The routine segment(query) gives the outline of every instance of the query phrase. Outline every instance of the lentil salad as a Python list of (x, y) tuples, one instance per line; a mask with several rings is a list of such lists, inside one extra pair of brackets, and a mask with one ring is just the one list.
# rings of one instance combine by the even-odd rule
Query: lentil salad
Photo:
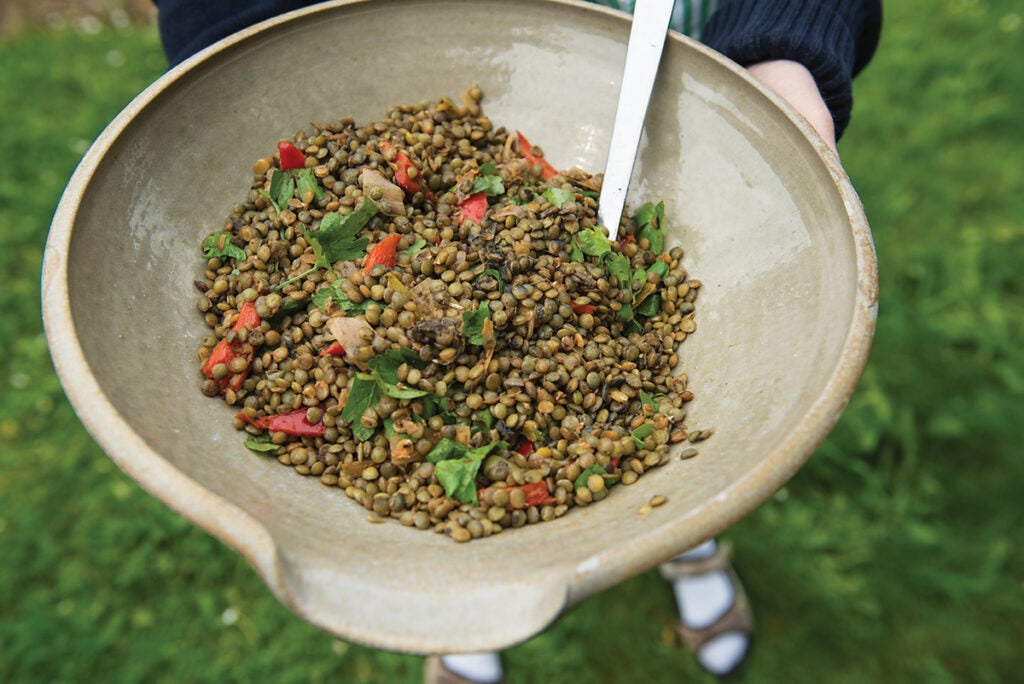
[(558, 172), (521, 133), (497, 126), (481, 112), (481, 90), (473, 85), (460, 98), (389, 107), (382, 120), (359, 125), (349, 117), (278, 142), (278, 153), (255, 161), (252, 187), (218, 231), (206, 237), (198, 308), (210, 332), (201, 339), (202, 392), (238, 408), (233, 425), (247, 435), (246, 446), (344, 493), (369, 510), (372, 522), (394, 517), (406, 526), (437, 531), (461, 542), (561, 516), (573, 507), (600, 502), (617, 485), (632, 485), (644, 472), (668, 462), (668, 444), (705, 439), (711, 431), (686, 428), (687, 378), (678, 367), (677, 347), (693, 331), (698, 281), (687, 276), (681, 247), (665, 249), (664, 204), (646, 204), (621, 224), (617, 243), (595, 222), (600, 178), (577, 168)]

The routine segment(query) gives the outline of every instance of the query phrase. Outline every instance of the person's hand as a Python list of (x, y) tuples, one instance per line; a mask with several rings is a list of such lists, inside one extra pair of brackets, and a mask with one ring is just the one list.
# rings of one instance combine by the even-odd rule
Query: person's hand
[(836, 143), (833, 119), (829, 110), (822, 98), (811, 73), (802, 64), (788, 60), (775, 60), (757, 63), (749, 66), (748, 71), (756, 78), (777, 93), (802, 115), (821, 136), (835, 153)]

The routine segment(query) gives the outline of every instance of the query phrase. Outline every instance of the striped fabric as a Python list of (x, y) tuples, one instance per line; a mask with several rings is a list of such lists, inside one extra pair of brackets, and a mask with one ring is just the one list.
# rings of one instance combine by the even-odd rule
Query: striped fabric
[[(699, 40), (701, 30), (711, 14), (715, 11), (720, 4), (720, 0), (676, 0), (671, 21), (671, 28)], [(644, 0), (589, 0), (597, 4), (625, 11), (632, 12), (637, 3)]]

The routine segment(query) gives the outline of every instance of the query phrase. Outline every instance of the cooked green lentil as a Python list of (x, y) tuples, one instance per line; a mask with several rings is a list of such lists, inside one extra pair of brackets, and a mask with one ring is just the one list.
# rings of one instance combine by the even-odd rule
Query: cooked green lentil
[[(207, 252), (197, 308), (212, 333), (201, 337), (200, 362), (210, 367), (200, 389), (238, 408), (235, 427), (247, 433), (247, 446), (343, 492), (368, 510), (370, 522), (393, 517), (405, 526), (434, 530), (462, 542), (562, 516), (572, 507), (594, 504), (668, 460), (669, 444), (707, 438), (710, 430), (689, 430), (684, 423), (686, 403), (693, 399), (685, 373), (676, 372), (678, 345), (696, 329), (694, 303), (701, 283), (687, 276), (680, 246), (658, 254), (634, 218), (624, 217), (616, 243), (595, 222), (600, 179), (578, 168), (546, 175), (539, 147), (529, 156), (515, 133), (493, 124), (480, 110), (481, 90), (472, 86), (457, 103), (449, 99), (387, 109), (384, 119), (359, 126), (351, 117), (292, 137), (305, 159), (306, 170), (283, 172), (278, 155), (256, 160), (250, 192), (212, 237), (218, 249)], [(358, 214), (371, 201), (377, 209), (357, 232), (371, 248), (334, 262), (322, 256), (328, 225)], [(316, 432), (307, 436), (269, 427), (268, 418), (298, 413)], [(367, 265), (368, 255), (389, 236), (398, 236), (393, 264)], [(249, 350), (249, 356), (207, 364), (219, 343)], [(233, 329), (247, 301), (253, 305), (258, 325)], [(338, 351), (339, 323), (346, 319), (355, 326)], [(284, 175), (300, 179), (294, 193), (279, 194)], [(485, 195), (483, 218), (475, 221), (468, 206)]]

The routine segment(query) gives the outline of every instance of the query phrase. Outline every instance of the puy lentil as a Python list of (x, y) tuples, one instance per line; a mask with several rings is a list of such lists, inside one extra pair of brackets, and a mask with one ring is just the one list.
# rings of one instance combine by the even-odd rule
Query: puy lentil
[[(306, 424), (324, 428), (305, 435), (269, 431), (278, 462), (340, 490), (368, 510), (372, 523), (391, 518), (419, 530), (436, 529), (459, 543), (562, 516), (573, 506), (596, 504), (669, 460), (669, 445), (675, 444), (682, 460), (698, 453), (686, 444), (710, 438), (712, 430), (686, 427), (685, 404), (694, 398), (682, 373), (674, 373), (678, 344), (697, 330), (695, 302), (702, 283), (687, 273), (680, 246), (656, 255), (634, 219), (623, 218), (619, 243), (604, 240), (592, 194), (600, 181), (577, 168), (543, 180), (540, 167), (521, 158), (511, 132), (482, 116), (480, 88), (471, 85), (457, 104), (451, 100), (389, 107), (383, 120), (358, 127), (352, 119), (316, 125), (313, 137), (300, 132), (293, 139), (316, 164), (308, 170), (319, 189), (278, 201), (280, 212), (265, 199), (280, 163), (271, 155), (255, 161), (252, 188), (218, 229), (234, 249), (202, 260), (196, 307), (210, 333), (200, 337), (199, 360), (204, 365), (219, 344), (230, 345), (230, 357), (210, 366), (200, 390), (241, 408), (235, 427), (257, 437), (268, 432), (258, 424), (275, 416), (299, 412)], [(315, 231), (390, 193), (401, 207), (369, 218), (357, 233), (373, 246), (395, 232), (401, 236), (394, 266), (377, 265), (365, 272), (365, 255), (353, 252), (324, 269)], [(451, 488), (449, 460), (427, 458), (455, 443), (456, 453), (481, 454), (475, 483), (479, 506)], [(489, 196), (482, 219), (465, 221), (460, 207), (479, 178), (498, 174), (506, 194)], [(620, 284), (605, 260), (580, 246), (604, 241), (634, 276)], [(330, 351), (343, 318), (358, 319), (340, 354)], [(420, 190), (402, 189), (395, 172), (399, 151), (413, 162), (405, 174)], [(258, 326), (232, 329), (248, 302), (260, 318)], [(549, 189), (570, 193), (556, 208)], [(369, 168), (384, 181), (364, 188)], [(665, 498), (655, 496), (645, 508), (657, 507)], [(633, 303), (644, 313), (627, 316)]]

